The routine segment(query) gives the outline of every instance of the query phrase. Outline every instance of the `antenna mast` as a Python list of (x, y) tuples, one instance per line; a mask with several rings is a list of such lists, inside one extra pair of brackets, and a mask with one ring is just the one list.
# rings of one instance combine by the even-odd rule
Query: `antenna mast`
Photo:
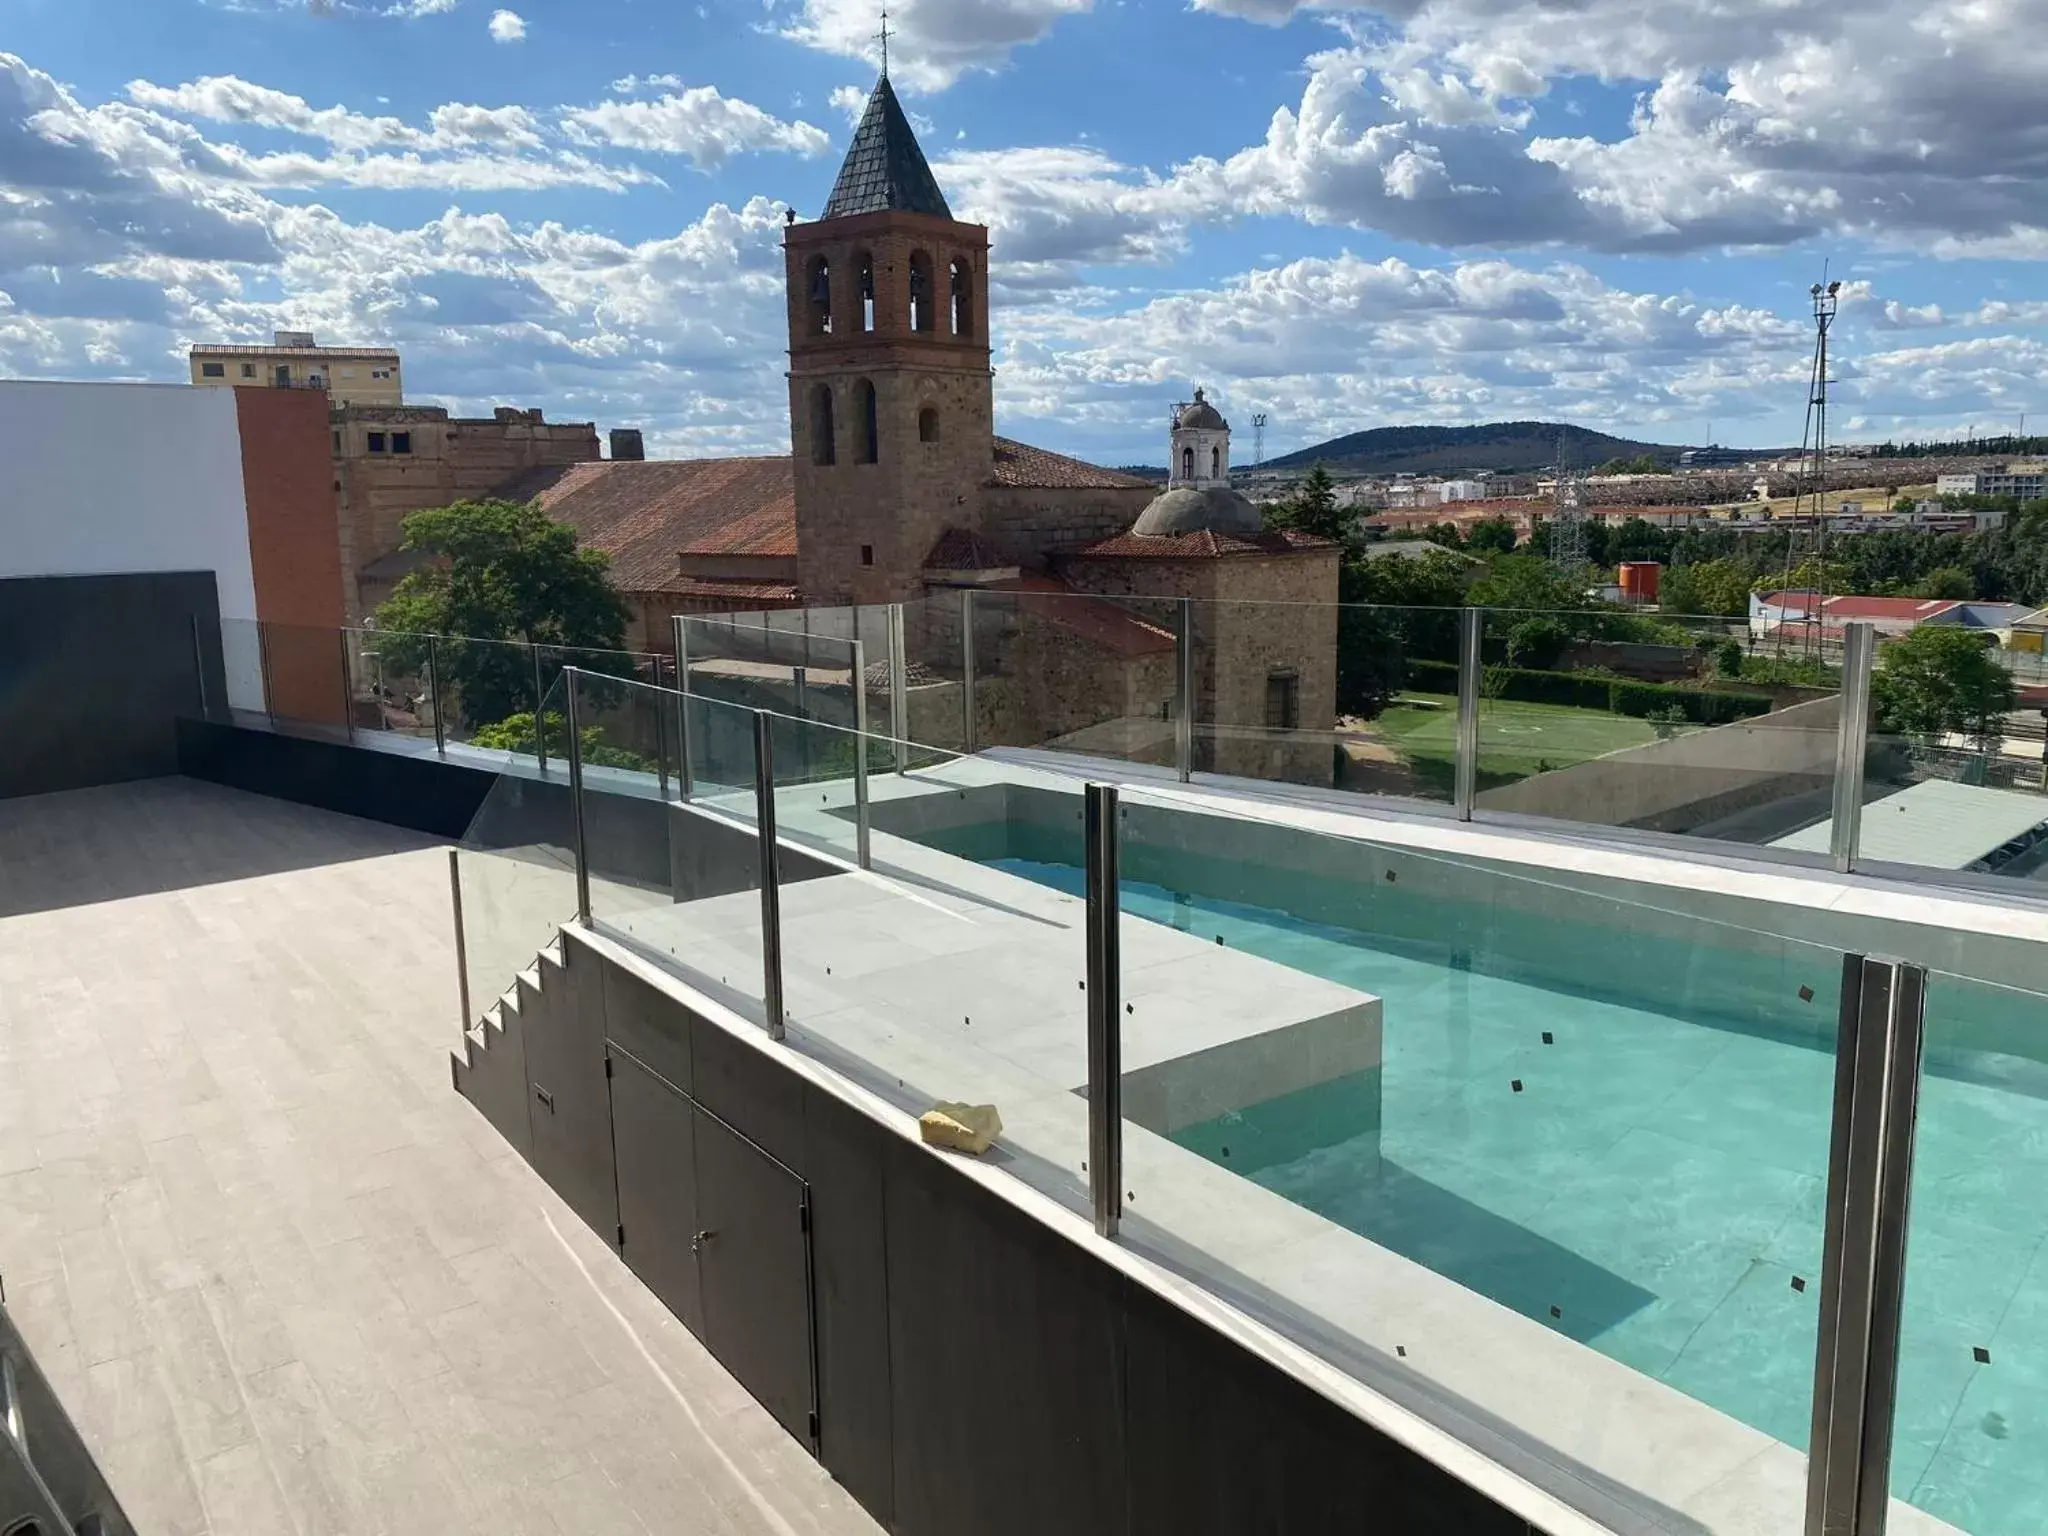
[(1814, 582), (1806, 593), (1809, 600), (1804, 627), (1811, 649), (1819, 650), (1825, 594), (1819, 590), (1824, 569), (1827, 522), (1825, 517), (1828, 361), (1828, 335), (1837, 311), (1840, 281), (1813, 284), (1810, 290), (1816, 336), (1811, 372), (1806, 428), (1801, 444), (1812, 441), (1812, 456), (1806, 459), (1800, 485), (1795, 491), (1792, 528), (1788, 535), (1786, 582), (1788, 586), (1801, 531), (1799, 520), (1809, 491), (1814, 529), (1813, 550), (1817, 568)]
[(1561, 574), (1577, 580), (1587, 565), (1585, 530), (1580, 478), (1566, 470), (1566, 436), (1562, 428), (1559, 433), (1554, 488), (1554, 507), (1549, 529), (1550, 561)]
[(1260, 468), (1263, 462), (1263, 445), (1268, 416), (1266, 412), (1261, 411), (1253, 414), (1254, 442), (1254, 469)]

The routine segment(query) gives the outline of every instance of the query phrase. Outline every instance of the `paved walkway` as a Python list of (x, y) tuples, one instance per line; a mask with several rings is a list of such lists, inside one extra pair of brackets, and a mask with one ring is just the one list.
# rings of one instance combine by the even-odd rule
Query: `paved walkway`
[(179, 779), (0, 803), (0, 1273), (9, 1307), (138, 1527), (152, 1536), (700, 1533), (848, 1534), (878, 1529), (449, 1087), (447, 1053), (459, 1038), (445, 856), (425, 838)]

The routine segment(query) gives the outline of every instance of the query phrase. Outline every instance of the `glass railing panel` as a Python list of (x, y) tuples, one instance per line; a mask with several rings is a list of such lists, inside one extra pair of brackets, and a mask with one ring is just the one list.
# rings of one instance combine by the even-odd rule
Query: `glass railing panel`
[(1180, 608), (1177, 599), (1086, 594), (1033, 589), (978, 591), (974, 599), (975, 654), (974, 683), (978, 747), (1005, 746), (1035, 748), (1170, 769), (1175, 765), (1176, 634)]
[[(760, 845), (756, 827), (752, 710), (629, 681), (579, 677), (579, 723), (586, 690), (592, 698), (592, 718), (579, 734), (584, 748), (584, 833), (589, 857), (591, 914), (598, 929), (625, 940), (743, 1014), (759, 1019), (763, 1004)], [(646, 745), (658, 735), (671, 742), (672, 771), (687, 747), (692, 770), (686, 802), (681, 777), (671, 777), (666, 798), (658, 793), (658, 767), (630, 743)]]
[(220, 622), (221, 647), (226, 711), (224, 716), (220, 701), (208, 699), (209, 714), (224, 718), (239, 714), (245, 717), (264, 715), (268, 710), (260, 625), (254, 619), (224, 618)]
[[(465, 952), (472, 1015), (482, 1016), (561, 927), (576, 917), (575, 839), (566, 765), (558, 758), (549, 774), (542, 776), (530, 767), (498, 775), (461, 840), (458, 861), (462, 885)], [(565, 703), (559, 683), (548, 699), (543, 715), (560, 720)]]
[[(813, 722), (777, 721), (774, 738), (786, 1040), (914, 1115), (949, 1104), (990, 1105), (1002, 1123), (991, 1160), (1077, 1209), (1085, 1206), (1087, 1145), (1085, 904), (1077, 888), (1048, 883), (1032, 873), (1079, 856), (1080, 782), (918, 746), (903, 771), (875, 768), (867, 776), (870, 867), (860, 868), (855, 746), (845, 731)], [(896, 743), (870, 742), (869, 758), (895, 761)], [(975, 1116), (954, 1117), (974, 1129)]]
[[(1693, 1499), (1714, 1476), (1756, 1479), (1741, 1492), (1766, 1530), (1799, 1528), (1809, 1429), (1841, 955), (1786, 933), (1716, 922), (1690, 911), (1687, 894), (1432, 852), (1425, 847), (1329, 839), (1275, 822), (1206, 814), (1176, 790), (1126, 789), (1122, 797), (1125, 1240), (1253, 1309), (1365, 1381), (1480, 1438), (1598, 1517), (1617, 1488), (1680, 1512), (1679, 1529), (1721, 1529)], [(1075, 890), (1082, 875), (1069, 867), (1039, 875)]]
[(1754, 652), (1741, 621), (1675, 616), (1598, 606), (1575, 610), (1485, 610), (1476, 808), (1804, 851), (1826, 851), (1840, 707), (1838, 669)]
[[(852, 726), (856, 721), (855, 649), (845, 617), (850, 610), (780, 610), (712, 616), (682, 615), (689, 691), (727, 704)], [(864, 657), (870, 670), (887, 658), (879, 650)]]
[(258, 661), (268, 715), (276, 724), (319, 734), (343, 735), (349, 726), (356, 704), (355, 663), (346, 632), (331, 628), (279, 623), (267, 620), (257, 623)]
[(2029, 686), (2000, 661), (1992, 635), (1955, 626), (1924, 625), (1909, 635), (1878, 640), (1871, 684), (1870, 732), (1858, 842), (1858, 868), (1894, 864), (1950, 873), (1991, 874), (2027, 884), (2037, 893), (2048, 876), (2048, 781), (2044, 781), (2045, 692)]
[(2043, 944), (1964, 933), (1955, 938), (1961, 965), (1929, 974), (1910, 1213), (1896, 1414), (1891, 1457), (1891, 1492), (1970, 1536), (2032, 1536), (2048, 1527), (2048, 1032), (2048, 997), (2040, 989), (2048, 964)]
[(437, 710), (443, 744), (509, 752), (522, 757), (536, 756), (535, 691), (539, 673), (535, 648), (518, 641), (444, 636), (435, 637), (429, 650), (430, 691)]
[[(1332, 731), (1331, 783), (1346, 791), (1447, 804), (1453, 800), (1457, 728), (1458, 609), (1351, 604), (1327, 610), (1312, 607), (1306, 625), (1315, 638), (1310, 646), (1289, 639), (1289, 605), (1231, 605), (1270, 639), (1265, 678), (1251, 677), (1237, 719), (1262, 709), (1261, 721), (1283, 721), (1291, 712), (1300, 718), (1295, 735), (1312, 740), (1316, 731)], [(1326, 671), (1334, 677), (1334, 718), (1325, 718)], [(1294, 706), (1288, 699), (1288, 671), (1296, 672)], [(1334, 667), (1327, 662), (1325, 645), (1334, 645)]]

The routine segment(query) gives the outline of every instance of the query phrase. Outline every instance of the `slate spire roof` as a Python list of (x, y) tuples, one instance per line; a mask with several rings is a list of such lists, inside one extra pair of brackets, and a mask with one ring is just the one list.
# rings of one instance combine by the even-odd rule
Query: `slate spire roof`
[(952, 213), (931, 171), (885, 72), (878, 80), (852, 140), (822, 215), (823, 219), (882, 211), (911, 211), (951, 219)]

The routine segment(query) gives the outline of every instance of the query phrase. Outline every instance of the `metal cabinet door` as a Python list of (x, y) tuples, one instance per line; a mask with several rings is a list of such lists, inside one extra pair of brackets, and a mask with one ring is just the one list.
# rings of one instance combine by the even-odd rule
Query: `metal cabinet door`
[(806, 1187), (796, 1175), (700, 1106), (695, 1116), (699, 1236), (698, 1255), (706, 1343), (723, 1365), (793, 1434), (817, 1452), (817, 1433), (810, 1262)]
[(687, 1097), (631, 1056), (615, 1049), (610, 1051), (612, 1124), (614, 1137), (622, 1256), (635, 1274), (701, 1340), (705, 1332), (695, 1237), (698, 1230), (694, 1132), (695, 1108)]

